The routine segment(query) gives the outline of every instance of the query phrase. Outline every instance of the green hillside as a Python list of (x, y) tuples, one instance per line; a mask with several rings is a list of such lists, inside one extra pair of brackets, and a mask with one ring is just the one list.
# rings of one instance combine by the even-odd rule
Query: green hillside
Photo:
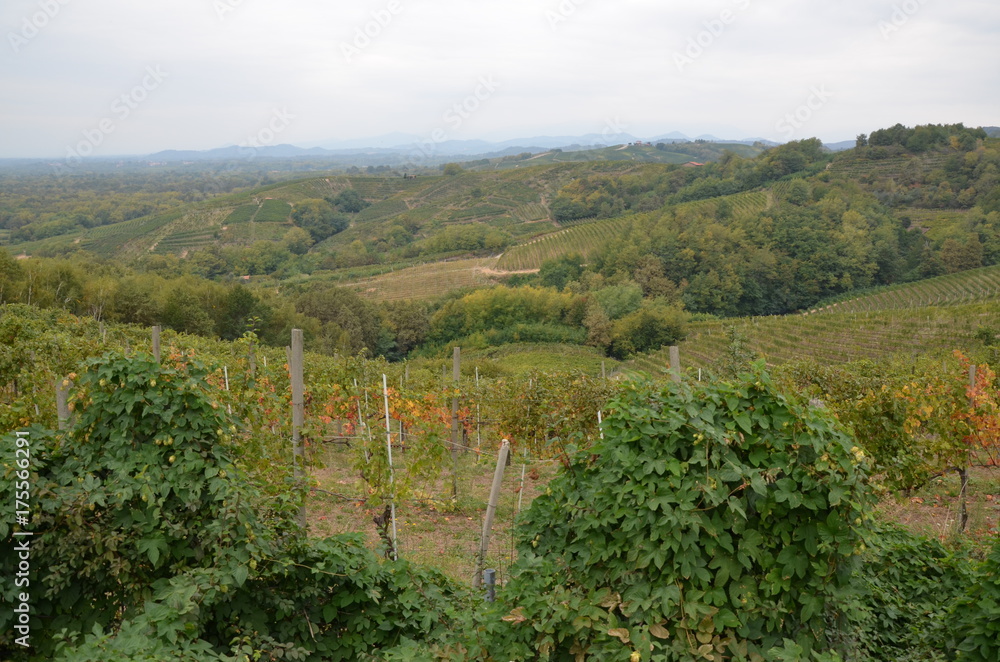
[[(917, 356), (946, 354), (955, 349), (978, 345), (982, 330), (1000, 329), (1000, 266), (992, 266), (884, 289), (795, 315), (696, 322), (690, 325), (688, 337), (680, 344), (684, 367), (715, 369), (726, 359), (731, 347), (733, 329), (745, 339), (747, 350), (773, 364), (808, 359), (829, 363), (843, 363), (863, 359), (879, 360), (891, 355)], [(633, 359), (628, 367), (657, 374), (665, 371), (670, 362), (667, 350)]]
[[(718, 160), (726, 151), (744, 157), (754, 157), (764, 150), (760, 147), (736, 143), (703, 143), (692, 143), (665, 144), (660, 147), (647, 144), (632, 144), (593, 149), (569, 151), (554, 150), (533, 156), (525, 160), (524, 164), (547, 164), (595, 161), (627, 161), (637, 163), (652, 163), (683, 164), (691, 161), (704, 162)], [(500, 167), (523, 167), (523, 165), (510, 162), (502, 162)]]

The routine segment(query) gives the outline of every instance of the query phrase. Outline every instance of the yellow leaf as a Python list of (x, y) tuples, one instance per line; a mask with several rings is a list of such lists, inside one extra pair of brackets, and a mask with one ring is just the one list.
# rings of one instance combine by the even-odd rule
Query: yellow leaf
[(600, 603), (600, 607), (601, 606), (608, 609), (612, 609), (617, 606), (621, 603), (621, 598), (619, 594), (615, 593)]
[(627, 644), (630, 640), (630, 636), (629, 631), (625, 628), (613, 628), (608, 631), (608, 635), (619, 638), (623, 643)]
[(652, 624), (649, 629), (651, 635), (657, 638), (662, 639), (670, 639), (670, 632), (663, 625), (659, 624)]
[(511, 613), (501, 618), (502, 621), (509, 622), (520, 623), (526, 620), (526, 618), (523, 614), (523, 611), (521, 607), (517, 607), (511, 611)]

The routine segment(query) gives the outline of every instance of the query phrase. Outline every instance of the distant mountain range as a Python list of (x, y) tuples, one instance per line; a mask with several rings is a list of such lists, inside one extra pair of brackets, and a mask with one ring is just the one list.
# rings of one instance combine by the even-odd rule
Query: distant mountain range
[(482, 140), (441, 140), (396, 132), (380, 136), (358, 139), (325, 141), (302, 147), (287, 144), (259, 146), (230, 146), (207, 150), (165, 150), (145, 157), (153, 161), (177, 161), (222, 160), (252, 157), (276, 158), (374, 156), (379, 155), (412, 156), (415, 161), (437, 161), (445, 157), (469, 157), (502, 156), (524, 152), (538, 153), (556, 149), (571, 151), (639, 142), (654, 144), (699, 141), (753, 145), (758, 142), (770, 146), (781, 144), (761, 138), (724, 140), (705, 134), (692, 139), (677, 131), (648, 138), (640, 138), (627, 133), (612, 133), (553, 136), (539, 136), (494, 142)]
[[(770, 147), (782, 144), (762, 138), (722, 139), (707, 134), (691, 138), (682, 133), (675, 131), (647, 138), (641, 138), (628, 133), (594, 133), (579, 135), (538, 136), (499, 141), (446, 139), (447, 135), (425, 136), (395, 132), (373, 137), (342, 140), (331, 140), (308, 144), (304, 147), (287, 144), (256, 146), (230, 146), (206, 150), (167, 150), (141, 157), (156, 162), (177, 162), (242, 159), (259, 157), (280, 159), (313, 158), (349, 159), (353, 157), (364, 157), (367, 162), (381, 158), (388, 164), (420, 163), (429, 165), (457, 158), (470, 158), (500, 157), (524, 152), (539, 153), (557, 149), (573, 151), (633, 143), (678, 143), (698, 141), (751, 145), (759, 143)], [(826, 148), (835, 152), (855, 147), (855, 140), (824, 144)], [(992, 137), (1000, 137), (1000, 127), (982, 127)]]

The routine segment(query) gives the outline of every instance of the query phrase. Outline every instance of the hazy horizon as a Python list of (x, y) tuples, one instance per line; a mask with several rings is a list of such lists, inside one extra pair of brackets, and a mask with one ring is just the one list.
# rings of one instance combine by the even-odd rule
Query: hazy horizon
[(253, 0), (180, 0), (139, 4), (116, 0), (13, 0), (0, 7), (4, 43), (0, 48), (0, 158), (142, 155), (165, 150), (205, 150), (231, 145), (311, 145), (401, 132), (431, 143), (472, 139), (494, 141), (533, 136), (627, 133), (644, 139), (673, 131), (731, 139), (759, 137), (780, 142), (811, 137), (834, 143), (892, 124), (959, 123), (974, 126), (1000, 124), (1000, 73), (994, 65), (1000, 52), (1000, 5), (982, 0), (954, 2), (849, 0), (836, 5), (722, 0), (667, 6), (647, 0), (606, 3), (589, 0), (511, 1), (472, 4), (448, 0), (384, 0), (336, 6), (311, 0), (280, 6)]

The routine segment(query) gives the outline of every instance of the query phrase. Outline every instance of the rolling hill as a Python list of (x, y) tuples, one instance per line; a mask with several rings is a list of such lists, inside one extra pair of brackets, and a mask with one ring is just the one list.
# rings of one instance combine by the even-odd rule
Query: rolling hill
[[(680, 344), (683, 366), (698, 369), (716, 369), (724, 359), (731, 344), (730, 332), (734, 329), (745, 338), (748, 350), (772, 364), (808, 359), (831, 363), (839, 363), (865, 359), (878, 360), (894, 354), (910, 356), (943, 353), (978, 342), (975, 338), (980, 329), (1000, 329), (1000, 266), (992, 266), (882, 289), (814, 309), (799, 315), (692, 322), (687, 338)], [(635, 359), (626, 366), (630, 369), (659, 374), (665, 372), (669, 363), (668, 351), (662, 350)]]

